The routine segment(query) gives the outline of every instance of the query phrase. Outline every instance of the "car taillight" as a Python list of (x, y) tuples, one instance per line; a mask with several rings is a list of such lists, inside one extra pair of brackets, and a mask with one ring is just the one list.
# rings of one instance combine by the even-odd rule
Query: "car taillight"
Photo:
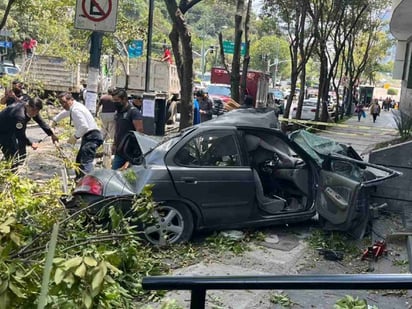
[(312, 109), (309, 111), (313, 112), (316, 112), (316, 109)]
[(81, 178), (77, 184), (75, 191), (79, 192), (80, 191), (95, 195), (102, 195), (103, 191), (103, 186), (101, 182), (96, 178), (92, 176), (88, 175), (87, 175), (82, 178)]

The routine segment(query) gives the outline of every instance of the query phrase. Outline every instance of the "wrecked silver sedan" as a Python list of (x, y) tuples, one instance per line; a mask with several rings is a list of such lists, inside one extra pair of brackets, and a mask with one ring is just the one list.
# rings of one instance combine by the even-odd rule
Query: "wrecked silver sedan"
[(307, 220), (318, 214), (324, 229), (345, 231), (357, 238), (363, 237), (369, 218), (368, 193), (385, 180), (399, 176), (400, 172), (384, 167), (364, 162), (352, 148), (304, 131), (296, 131), (288, 135), (281, 132), (274, 112), (246, 109), (233, 111), (215, 119), (187, 129), (161, 142), (136, 132), (130, 132), (124, 139), (121, 147), (123, 154), (131, 163), (130, 169), (136, 174), (136, 183), (129, 182), (123, 171), (97, 170), (82, 179), (72, 193), (72, 198), (65, 202), (71, 206), (79, 204), (80, 199), (88, 204), (99, 201), (102, 206), (107, 199), (113, 206), (113, 197), (118, 196), (132, 199), (148, 184), (153, 184), (153, 198), (157, 203), (154, 223), (144, 227), (145, 238), (154, 244), (175, 243), (189, 240), (195, 231), (205, 229), (211, 230), (266, 226)]

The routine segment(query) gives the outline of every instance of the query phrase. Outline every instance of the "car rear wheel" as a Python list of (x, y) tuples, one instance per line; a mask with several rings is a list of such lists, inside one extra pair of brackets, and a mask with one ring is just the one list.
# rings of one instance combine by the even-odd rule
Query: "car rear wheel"
[(187, 241), (191, 238), (194, 226), (193, 223), (193, 217), (190, 210), (185, 205), (172, 203), (167, 203), (156, 207), (154, 214), (155, 222), (152, 224), (144, 228), (144, 234), (147, 240), (152, 244), (160, 246)]

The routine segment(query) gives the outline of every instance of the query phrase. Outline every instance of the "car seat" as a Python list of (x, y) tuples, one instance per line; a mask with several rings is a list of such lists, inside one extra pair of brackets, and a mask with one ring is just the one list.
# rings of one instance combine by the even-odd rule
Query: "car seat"
[(285, 205), (286, 204), (284, 200), (282, 200), (272, 197), (265, 196), (263, 189), (262, 183), (260, 177), (258, 173), (255, 169), (253, 169), (253, 173), (256, 189), (256, 197), (260, 208), (270, 214), (274, 214), (278, 213), (284, 209)]

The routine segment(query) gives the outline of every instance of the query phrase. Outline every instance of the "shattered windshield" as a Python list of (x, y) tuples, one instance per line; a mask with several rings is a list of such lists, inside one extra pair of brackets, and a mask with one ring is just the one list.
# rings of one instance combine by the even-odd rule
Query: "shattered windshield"
[(304, 130), (299, 130), (294, 132), (290, 134), (290, 139), (295, 142), (309, 154), (315, 161), (321, 165), (323, 161), (322, 155), (326, 156), (333, 153), (336, 153), (346, 155), (346, 149), (342, 145), (337, 142), (330, 139), (313, 134), (308, 132)]

